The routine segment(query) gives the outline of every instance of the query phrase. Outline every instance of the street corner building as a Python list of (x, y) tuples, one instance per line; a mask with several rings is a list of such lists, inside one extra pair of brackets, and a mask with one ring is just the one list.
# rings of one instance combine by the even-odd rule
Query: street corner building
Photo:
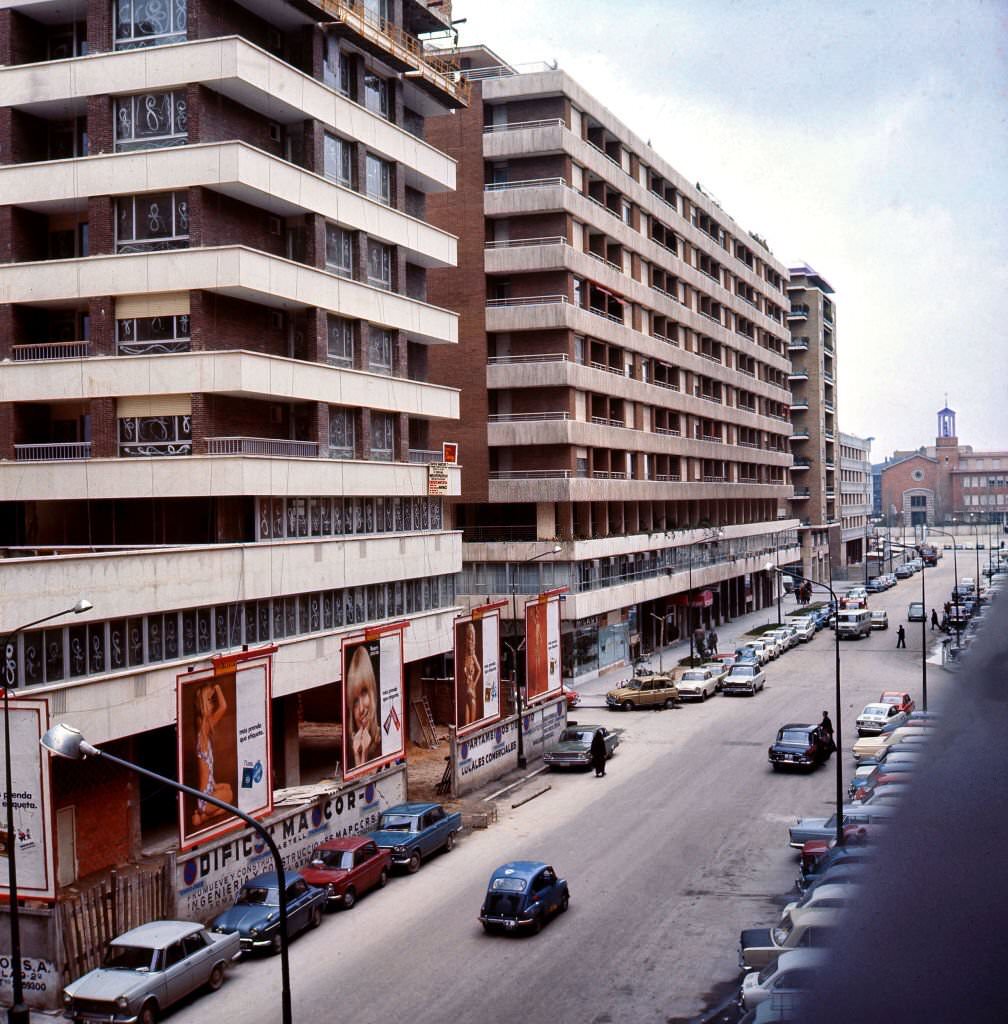
[(764, 570), (769, 557), (783, 566), (799, 564), (799, 510), (793, 512), (789, 272), (758, 235), (743, 229), (700, 184), (691, 183), (561, 68), (522, 66), (522, 73), (482, 45), (459, 50), (460, 65), (473, 90), (466, 109), (428, 121), (428, 140), (458, 160), (458, 190), (429, 201), (430, 220), (459, 234), (459, 269), (430, 273), (431, 300), (462, 313), (459, 349), (430, 351), (431, 377), (461, 389), (461, 424), (432, 424), (432, 438), (459, 441), (466, 455), (461, 496), (450, 500), (453, 523), (463, 536), (460, 597), (471, 605), (501, 601), (504, 645), (519, 648), (527, 598), (562, 589), (562, 666), (565, 679), (586, 678), (641, 653), (771, 603), (777, 582)]
[[(26, 994), (33, 1006), (57, 1006), (62, 975), (92, 965), (108, 935), (86, 925), (89, 912), (116, 883), (106, 872), (124, 864), (157, 916), (210, 914), (256, 849), (203, 799), (183, 801), (107, 764), (41, 761), (36, 737), (47, 723), (67, 722), (110, 751), (249, 811), (269, 815), (274, 791), (300, 784), (306, 733), (327, 741), (325, 775), (343, 788), (277, 832), (293, 864), (313, 833), (364, 827), (388, 799), (406, 798), (395, 756), (411, 723), (407, 695), (452, 649), (462, 538), (451, 530), (444, 501), (461, 493), (459, 464), (445, 466), (439, 437), (454, 438), (460, 392), (432, 378), (433, 351), (458, 349), (458, 313), (429, 301), (427, 275), (457, 265), (457, 239), (426, 216), (429, 201), (456, 188), (456, 163), (426, 137), (430, 117), (465, 108), (471, 88), (449, 61), (451, 4), (400, 0), (0, 0), (0, 530), (4, 539), (2, 616), (7, 680), (41, 712), (14, 722), (33, 742), (15, 745), (15, 788), (46, 805), (3, 848), (16, 851), (21, 877), (43, 885), (20, 892)], [(396, 622), (395, 654), (381, 663), (382, 756), (368, 755), (377, 775), (344, 783), (342, 651), (348, 637), (370, 644)], [(94, 609), (18, 631), (84, 595)], [(133, 924), (121, 902), (118, 932)], [(0, 953), (8, 951), (6, 924), (0, 921)]]

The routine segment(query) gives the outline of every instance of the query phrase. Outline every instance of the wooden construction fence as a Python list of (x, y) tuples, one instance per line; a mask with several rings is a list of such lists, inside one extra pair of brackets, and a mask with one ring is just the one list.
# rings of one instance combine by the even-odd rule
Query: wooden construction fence
[(122, 871), (114, 870), (94, 885), (76, 892), (64, 892), (58, 904), (60, 928), (64, 953), (63, 968), (66, 980), (79, 977), (100, 964), (107, 944), (117, 935), (147, 922), (172, 915), (174, 904), (171, 875), (166, 862), (155, 865), (132, 866)]

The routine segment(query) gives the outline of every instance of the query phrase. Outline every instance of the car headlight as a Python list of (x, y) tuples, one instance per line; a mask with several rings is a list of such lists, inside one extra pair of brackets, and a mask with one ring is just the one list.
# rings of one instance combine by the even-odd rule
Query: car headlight
[(116, 1000), (116, 1005), (121, 1009), (125, 1009), (129, 1006), (129, 1001), (125, 995), (120, 995)]
[(260, 931), (258, 927), (252, 927), (249, 931), (250, 936), (254, 938), (258, 936)]
[(63, 999), (64, 1005), (69, 1006), (73, 1003), (73, 997), (68, 993), (64, 992)]
[(336, 894), (336, 889), (333, 883), (329, 883), (326, 887), (327, 895), (332, 896)]
[(393, 847), (393, 853), (397, 855), (405, 854), (406, 850), (405, 846), (401, 845), (397, 845)]

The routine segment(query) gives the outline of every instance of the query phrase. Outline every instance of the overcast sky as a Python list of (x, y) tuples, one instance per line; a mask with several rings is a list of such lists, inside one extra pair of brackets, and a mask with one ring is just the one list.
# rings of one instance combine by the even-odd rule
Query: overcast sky
[(702, 184), (740, 225), (763, 236), (784, 263), (808, 262), (834, 286), (837, 311), (839, 428), (874, 439), (873, 458), (934, 441), (937, 413), (948, 395), (962, 443), (1008, 450), (1008, 347), (998, 317), (1008, 319), (1008, 252), (1005, 205), (1008, 164), (1008, 0), (889, 0), (857, 3), (839, 0), (453, 0), (453, 17), (468, 19), (460, 28), (462, 45), (485, 43), (513, 64), (554, 59), (687, 178)]

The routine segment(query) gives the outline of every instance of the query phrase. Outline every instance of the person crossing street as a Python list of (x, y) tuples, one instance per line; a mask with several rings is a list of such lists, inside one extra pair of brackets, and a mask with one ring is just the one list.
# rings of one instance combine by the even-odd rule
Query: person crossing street
[(901, 624), (898, 629), (897, 634), (897, 649), (902, 648), (906, 649), (906, 633), (903, 625)]

